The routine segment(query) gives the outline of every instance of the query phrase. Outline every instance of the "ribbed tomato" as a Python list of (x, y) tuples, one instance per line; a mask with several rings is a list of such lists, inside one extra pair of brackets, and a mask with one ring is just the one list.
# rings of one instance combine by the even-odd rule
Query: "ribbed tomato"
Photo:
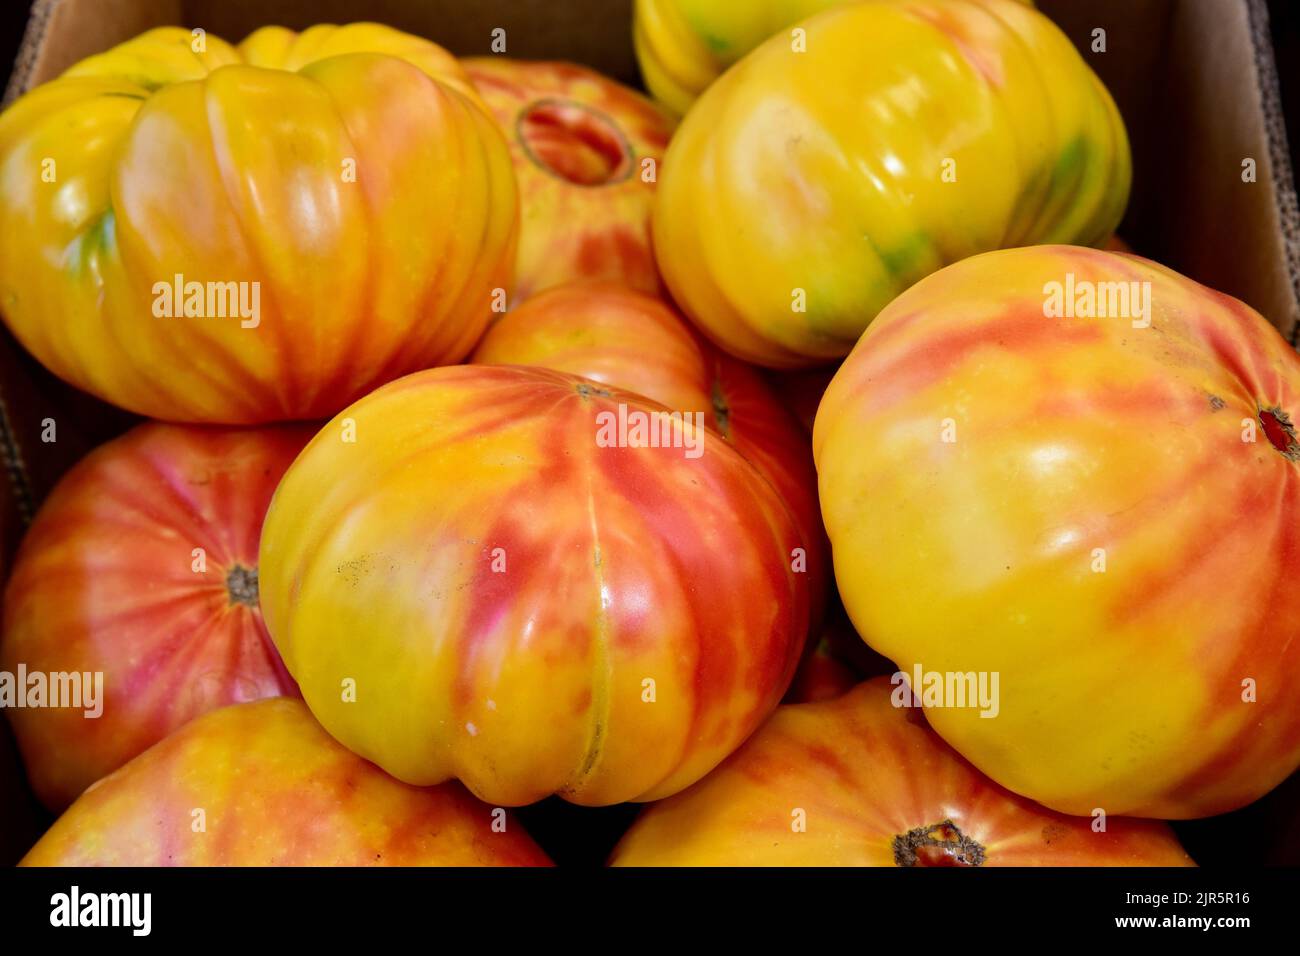
[(1047, 809), (1002, 788), (977, 771), (931, 731), (917, 709), (895, 707), (893, 699), (904, 689), (882, 676), (862, 684), (848, 694), (823, 702), (784, 706), (733, 756), (691, 789), (645, 809), (612, 854), (611, 865), (636, 866), (1194, 866), (1166, 824), (1147, 820), (1069, 817)]
[[(633, 31), (635, 51), (645, 83), (653, 96), (676, 116), (684, 114), (699, 95), (731, 65), (773, 35), (826, 8), (842, 4), (850, 0), (729, 0), (723, 4), (714, 0), (635, 0)], [(1034, 0), (1019, 0), (1031, 5)]]
[(505, 812), (479, 803), (455, 783), (427, 789), (405, 786), (341, 746), (322, 730), (300, 700), (278, 699), (223, 708), (191, 722), (85, 792), (24, 857), (24, 866), (434, 866), (548, 865), (547, 857)]
[(20, 99), (0, 116), (0, 309), (14, 334), (45, 366), (74, 385), (135, 412), (169, 420), (234, 424), (326, 417), (374, 387), (405, 372), (464, 358), (483, 331), (497, 287), (508, 289), (515, 253), (517, 198), (507, 147), (454, 57), (428, 41), (376, 24), (314, 27), (299, 35), (275, 26), (257, 31), (237, 47), (175, 27), (158, 29), (84, 61)]
[(710, 0), (635, 0), (633, 34), (636, 56), (647, 87), (658, 101), (678, 116), (685, 114), (693, 102), (725, 69), (782, 28), (845, 0), (731, 0), (725, 4)]
[(681, 316), (662, 300), (609, 283), (573, 283), (534, 296), (493, 324), (471, 358), (474, 363), (540, 366), (574, 374), (641, 394), (674, 410), (703, 413), (705, 424), (717, 431), (766, 476), (792, 510), (804, 543), (814, 608), (814, 622), (820, 618), (829, 576), (827, 549), (816, 494), (816, 474), (812, 463), (810, 441), (756, 372), (699, 338)]
[(801, 22), (799, 39), (783, 30), (742, 59), (704, 93), (684, 119), (665, 157), (653, 218), (655, 252), (664, 280), (684, 312), (728, 352), (758, 364), (787, 368), (821, 365), (847, 354), (875, 314), (909, 285), (946, 264), (991, 249), (1045, 242), (1102, 243), (1126, 208), (1131, 162), (1123, 123), (1108, 93), (1065, 36), (1044, 15), (1014, 0), (908, 0), (840, 5)]
[[(63, 478), (42, 507), (22, 543), (6, 591), (0, 646), (0, 671), (27, 676), (16, 689), (26, 703), (35, 683), (50, 681), (53, 674), (78, 674), (82, 696), (97, 697), (92, 706), (28, 707), (11, 700), (5, 709), (17, 735), (34, 791), (48, 806), (60, 810), (90, 785), (198, 714), (227, 704), (297, 692), (263, 626), (258, 605), (257, 553), (262, 521), (278, 481), (313, 432), (302, 426), (245, 430), (145, 424), (94, 451)], [(94, 689), (96, 672), (103, 675), (99, 694)]]
[(337, 739), (405, 781), (424, 785), (457, 777), (482, 799), (517, 806), (556, 793), (575, 803), (595, 805), (663, 797), (694, 782), (732, 751), (775, 707), (791, 678), (809, 626), (808, 576), (790, 568), (799, 530), (774, 489), (743, 457), (706, 426), (631, 393), (544, 368), (461, 366), (414, 374), (370, 394), (322, 430), (288, 471), (268, 512), (261, 548), (262, 605), (270, 632), (314, 713)]
[(652, 252), (649, 223), (659, 166), (675, 123), (646, 97), (585, 67), (563, 62), (527, 62), (494, 56), (464, 59), (463, 65), (509, 141), (519, 187), (521, 214), (515, 295), (521, 300), (551, 286), (577, 280), (611, 280), (651, 293), (662, 289)]
[(976, 766), (1003, 785), (1061, 811), (1183, 818), (1219, 813), (1253, 801), (1300, 764), (1300, 699), (1292, 690), (1300, 665), (1300, 446), (1292, 423), (1300, 407), (1300, 358), (1263, 318), (1242, 303), (1138, 257), (1070, 247), (1044, 246), (986, 254), (949, 267), (919, 284), (886, 308), (838, 372), (819, 409), (814, 437), (822, 504), (840, 592), (860, 635), (907, 673), (998, 675), (1001, 703), (996, 720), (961, 705), (926, 710), (935, 729)]

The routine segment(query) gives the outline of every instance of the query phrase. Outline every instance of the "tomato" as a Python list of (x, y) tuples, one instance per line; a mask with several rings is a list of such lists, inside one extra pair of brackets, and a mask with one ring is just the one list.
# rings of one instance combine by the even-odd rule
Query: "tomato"
[(494, 56), (466, 59), (462, 63), (508, 139), (519, 186), (521, 214), (515, 296), (521, 301), (541, 290), (575, 280), (611, 280), (652, 294), (662, 289), (652, 253), (649, 223), (658, 169), (675, 123), (644, 96), (585, 67), (563, 62), (527, 62)]
[(87, 787), (195, 716), (230, 703), (298, 692), (265, 631), (258, 605), (257, 551), (262, 521), (278, 481), (313, 432), (301, 426), (245, 430), (145, 424), (97, 449), (75, 466), (52, 491), (23, 540), (8, 583), (0, 642), (0, 670), (13, 676), (24, 704), (40, 683), (50, 703), (55, 674), (79, 675), (74, 686), (83, 706), (31, 707), (7, 700), (6, 711), (15, 731), (35, 793), (51, 808), (62, 809)]
[(323, 731), (300, 700), (275, 699), (222, 708), (193, 721), (87, 790), (34, 846), (20, 864), (27, 866), (437, 866), (547, 865), (546, 856), (504, 811), (480, 804), (455, 783), (425, 790), (401, 784), (338, 744)]
[(475, 363), (529, 365), (551, 368), (634, 391), (678, 411), (703, 413), (705, 423), (724, 437), (768, 478), (792, 511), (803, 539), (816, 621), (820, 616), (828, 581), (828, 557), (816, 493), (816, 479), (809, 440), (756, 372), (699, 338), (673, 308), (662, 301), (606, 282), (560, 286), (531, 298), (493, 324), (472, 356)]
[(986, 254), (949, 267), (917, 285), (883, 312), (836, 375), (819, 409), (813, 439), (824, 515), (843, 601), (862, 638), (908, 673), (997, 675), (1001, 705), (995, 720), (960, 705), (926, 710), (934, 729), (976, 766), (1006, 787), (1064, 812), (1187, 818), (1224, 812), (1260, 797), (1300, 764), (1300, 699), (1291, 690), (1300, 668), (1300, 593), (1291, 585), (1300, 570), (1300, 450), (1291, 422), (1300, 406), (1300, 359), (1259, 313), (1146, 259), (1078, 248), (1044, 246)]
[[(712, 0), (635, 0), (633, 30), (635, 52), (646, 86), (658, 101), (678, 117), (685, 113), (700, 94), (730, 66), (766, 39), (810, 16), (847, 0), (728, 0), (727, 4)], [(1020, 0), (1031, 5), (1033, 0)]]
[(908, 0), (838, 6), (803, 22), (800, 44), (783, 32), (763, 43), (708, 89), (683, 121), (664, 160), (653, 219), (654, 249), (664, 280), (683, 311), (716, 343), (745, 360), (781, 369), (825, 364), (847, 353), (877, 312), (912, 283), (948, 263), (991, 249), (1045, 242), (1103, 243), (1125, 210), (1132, 172), (1124, 123), (1107, 92), (1067, 39), (1045, 16), (1012, 0)]
[(175, 27), (157, 29), (82, 62), (18, 100), (0, 118), (0, 309), (15, 336), (51, 371), (86, 391), (137, 413), (174, 421), (240, 424), (326, 417), (377, 385), (408, 371), (462, 359), (482, 334), (497, 288), (508, 288), (515, 254), (518, 202), (507, 147), (454, 57), (432, 43), (377, 24), (314, 27), (299, 35), (275, 26), (259, 30), (237, 47)]
[(790, 568), (800, 534), (785, 505), (761, 474), (712, 430), (634, 394), (543, 368), (461, 366), (410, 375), (365, 397), (320, 431), (286, 474), (269, 509), (261, 545), (262, 606), (270, 633), (315, 715), (338, 740), (406, 782), (429, 785), (455, 777), (493, 804), (521, 805), (554, 793), (586, 806), (656, 799), (693, 783), (732, 751), (776, 707), (800, 656), (809, 620), (808, 576)]
[(699, 95), (731, 64), (782, 28), (845, 0), (732, 0), (726, 4), (701, 0), (635, 0), (633, 34), (636, 55), (646, 86), (655, 98), (677, 116), (684, 114)]
[(1194, 866), (1165, 823), (1119, 818), (1093, 819), (1061, 815), (1003, 789), (978, 772), (929, 729), (919, 711), (893, 705), (905, 687), (891, 687), (891, 678), (881, 677), (862, 684), (844, 696), (815, 703), (784, 706), (736, 753), (696, 786), (644, 810), (612, 854), (613, 866)]

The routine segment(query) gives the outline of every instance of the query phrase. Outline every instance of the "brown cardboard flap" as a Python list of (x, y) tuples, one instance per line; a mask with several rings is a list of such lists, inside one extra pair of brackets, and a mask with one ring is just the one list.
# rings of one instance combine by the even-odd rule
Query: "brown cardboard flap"
[[(1095, 0), (1086, 4), (1068, 0), (1041, 0), (1040, 5), (1067, 33), (1116, 98), (1130, 134), (1134, 160), (1133, 196), (1121, 232), (1138, 252), (1253, 305), (1293, 343), (1300, 320), (1300, 225), (1263, 0)], [(1107, 52), (1091, 52), (1093, 29), (1106, 29)], [(1256, 182), (1242, 182), (1243, 160), (1256, 160)]]
[(513, 0), (497, 3), (474, 0), (368, 0), (364, 5), (353, 0), (215, 0), (37, 0), (5, 100), (54, 77), (80, 60), (158, 25), (180, 25), (201, 29), (235, 43), (257, 28), (271, 23), (299, 30), (318, 23), (345, 23), (360, 20), (376, 21), (431, 38), (459, 55), (491, 54), (494, 29), (505, 29), (506, 55), (527, 59), (565, 59), (585, 63), (624, 82), (635, 83), (638, 75), (631, 40), (631, 0), (602, 0), (592, 3), (551, 0)]
[(181, 0), (35, 0), (29, 21), (5, 95), (6, 104), (22, 92), (57, 76), (80, 60), (126, 40), (154, 26), (179, 22), (181, 15)]

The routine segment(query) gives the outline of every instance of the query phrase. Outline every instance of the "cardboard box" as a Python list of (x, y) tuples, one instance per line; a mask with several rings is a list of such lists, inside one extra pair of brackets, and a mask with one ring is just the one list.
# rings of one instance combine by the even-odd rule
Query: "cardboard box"
[[(1133, 195), (1121, 233), (1138, 251), (1250, 304), (1270, 319), (1294, 345), (1300, 324), (1300, 223), (1264, 0), (1039, 0), (1039, 6), (1062, 27), (1112, 91), (1128, 126), (1134, 157)], [(461, 55), (488, 54), (494, 28), (506, 30), (507, 56), (581, 61), (627, 83), (638, 83), (631, 41), (631, 0), (335, 0), (37, 0), (6, 93), (6, 102), (84, 58), (154, 26), (182, 23), (237, 42), (258, 26), (274, 23), (299, 29), (315, 23), (375, 19), (433, 39)], [(27, 520), (58, 477), (88, 449), (128, 427), (134, 419), (60, 383), (23, 352), (6, 330), (0, 330), (0, 447), (7, 479), (0, 483), (0, 571), (4, 568)], [(0, 739), (0, 864), (9, 861), (31, 842), (36, 824), (3, 728)], [(46, 417), (58, 422), (58, 442), (46, 444), (39, 437)], [(1105, 52), (1092, 52), (1096, 29), (1105, 30)], [(1254, 160), (1255, 182), (1243, 182), (1243, 161)]]

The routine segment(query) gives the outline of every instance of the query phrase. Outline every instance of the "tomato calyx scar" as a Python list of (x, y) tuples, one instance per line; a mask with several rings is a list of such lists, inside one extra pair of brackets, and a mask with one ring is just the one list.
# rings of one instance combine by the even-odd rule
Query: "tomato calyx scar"
[(575, 389), (578, 395), (585, 400), (594, 395), (602, 397), (612, 397), (613, 393), (608, 390), (591, 383), (584, 382), (576, 385)]
[(903, 867), (925, 866), (932, 867), (980, 866), (986, 862), (986, 850), (981, 844), (966, 834), (949, 818), (939, 823), (915, 828), (905, 834), (895, 835), (892, 846), (896, 865)]
[(633, 170), (634, 151), (619, 126), (604, 112), (579, 101), (559, 98), (544, 98), (531, 103), (518, 114), (516, 134), (520, 145), (530, 161), (552, 177), (580, 187), (600, 187), (620, 182), (628, 178)]
[(712, 386), (711, 399), (714, 417), (718, 432), (726, 438), (730, 438), (730, 408), (720, 380), (715, 377)]
[(230, 604), (242, 604), (255, 609), (259, 606), (259, 585), (257, 569), (235, 564), (230, 569), (226, 577), (225, 583)]
[(1258, 409), (1257, 416), (1266, 436), (1275, 449), (1287, 459), (1294, 462), (1300, 461), (1300, 439), (1298, 439), (1296, 429), (1289, 415), (1278, 406)]

